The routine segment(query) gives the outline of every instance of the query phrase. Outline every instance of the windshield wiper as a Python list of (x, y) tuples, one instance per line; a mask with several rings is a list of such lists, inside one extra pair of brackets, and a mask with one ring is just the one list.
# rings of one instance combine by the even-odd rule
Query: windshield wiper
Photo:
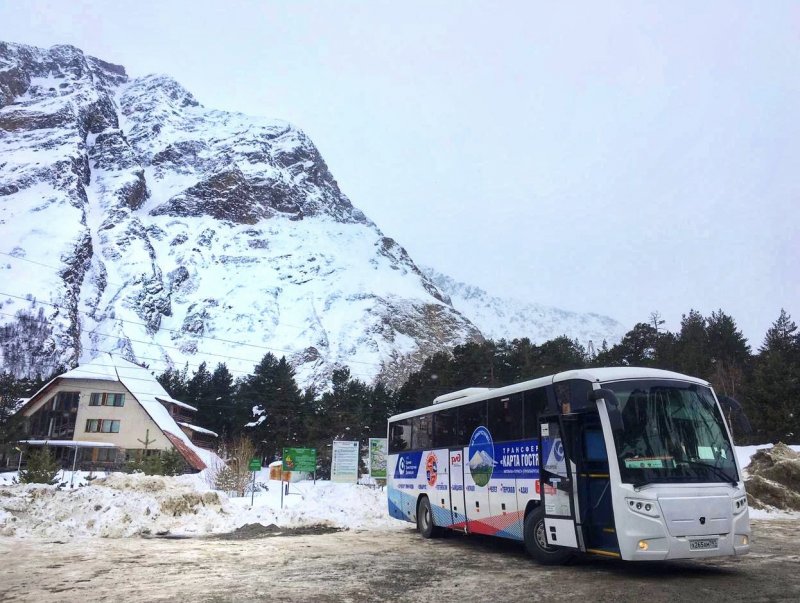
[(734, 477), (729, 474), (723, 469), (715, 465), (710, 464), (705, 462), (693, 460), (687, 460), (683, 462), (691, 466), (703, 467), (711, 470), (716, 473), (718, 477), (720, 477), (727, 482), (729, 482), (733, 485), (737, 485), (738, 481)]
[(642, 487), (658, 483), (668, 483), (672, 481), (668, 477), (660, 476), (656, 476), (649, 478), (643, 478), (638, 481), (632, 482), (632, 486), (636, 489), (642, 488)]

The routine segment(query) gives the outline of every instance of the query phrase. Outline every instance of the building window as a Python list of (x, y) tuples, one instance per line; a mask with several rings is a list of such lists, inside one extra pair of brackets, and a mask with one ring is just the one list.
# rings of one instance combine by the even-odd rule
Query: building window
[(117, 448), (97, 448), (97, 462), (111, 463), (115, 462), (117, 458)]
[(119, 433), (120, 425), (120, 420), (102, 420), (101, 431), (105, 433)]
[(119, 433), (120, 425), (120, 420), (96, 419), (87, 419), (86, 426), (86, 432), (95, 433)]
[(79, 401), (80, 392), (58, 392), (31, 415), (27, 422), (28, 436), (35, 438), (72, 439), (74, 433)]
[(125, 393), (96, 393), (91, 393), (89, 405), (92, 406), (115, 406), (120, 407), (124, 406), (124, 401)]

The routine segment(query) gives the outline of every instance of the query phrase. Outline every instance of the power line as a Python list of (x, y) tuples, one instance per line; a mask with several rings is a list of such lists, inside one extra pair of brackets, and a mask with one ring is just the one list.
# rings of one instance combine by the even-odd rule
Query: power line
[[(16, 260), (30, 263), (36, 265), (52, 269), (58, 274), (63, 268), (28, 259), (23, 257), (21, 257), (5, 252), (0, 252), (0, 255), (6, 256)], [(107, 280), (105, 283), (122, 287), (126, 286), (125, 284)]]
[[(184, 364), (197, 369), (203, 362), (198, 363), (180, 362), (170, 362), (162, 358), (149, 357), (136, 354), (137, 359), (150, 360), (159, 363), (169, 368), (177, 367)], [(89, 332), (100, 337), (112, 338), (121, 341), (129, 341), (174, 349), (181, 351), (179, 347), (163, 345), (153, 342), (148, 342), (115, 335), (105, 334), (97, 332)], [(245, 359), (218, 354), (208, 353), (204, 355), (214, 356), (228, 360), (234, 360), (252, 363), (254, 366), (260, 363), (260, 360)], [(252, 375), (251, 371), (229, 368), (226, 366), (227, 370), (232, 373), (239, 373), (245, 375)], [(350, 371), (350, 374), (361, 377), (373, 378), (374, 375)], [(109, 351), (96, 348), (88, 348), (86, 351), (113, 354)], [(13, 318), (19, 318), (16, 315), (5, 312), (0, 312), (0, 315), (7, 316)], [(96, 363), (91, 363), (100, 366), (114, 367), (116, 365), (100, 365)], [(117, 354), (118, 357), (125, 358), (118, 354)]]
[[(279, 352), (285, 354), (292, 354), (296, 351), (224, 339), (193, 333), (191, 337), (213, 341), (266, 350), (272, 352)], [(25, 297), (0, 291), (0, 295), (34, 304), (50, 306), (69, 312), (73, 310), (55, 303), (29, 299)], [(129, 337), (121, 337), (113, 335), (104, 334), (97, 331), (88, 331), (88, 333), (106, 337), (114, 337), (148, 345), (156, 345), (160, 347), (173, 349), (183, 352), (179, 347), (133, 339)], [(259, 363), (257, 361), (229, 356), (209, 353), (207, 355), (248, 362)], [(115, 318), (111, 320), (150, 328), (147, 324), (119, 318)], [(382, 364), (351, 360), (350, 363), (382, 368)], [(159, 326), (159, 330), (182, 334), (186, 334), (182, 331)], [(79, 310), (74, 311), (95, 320), (92, 315), (85, 311)]]
[[(192, 336), (202, 339), (206, 339), (226, 343), (262, 349), (269, 351), (277, 351), (287, 353), (292, 353), (291, 351), (254, 344), (223, 339), (193, 333)], [(36, 300), (29, 300), (28, 298), (4, 292), (0, 292), (0, 294), (10, 298), (14, 298), (31, 303), (50, 306), (72, 312), (73, 310), (55, 303)], [(148, 324), (115, 317), (114, 321), (150, 328)], [(183, 334), (185, 334), (183, 331), (159, 326), (159, 330)], [(92, 315), (85, 311), (79, 310), (75, 310), (77, 313), (82, 314), (96, 320)]]
[[(178, 366), (184, 364), (197, 370), (202, 364), (208, 364), (204, 362), (196, 363), (189, 363), (188, 361), (184, 363), (172, 362), (166, 360), (162, 358), (156, 358), (138, 355), (137, 353), (136, 358), (142, 360), (150, 360), (168, 367), (177, 369)], [(123, 356), (109, 351), (96, 348), (86, 348), (85, 351), (94, 352), (101, 354), (108, 354), (116, 356), (132, 362)], [(245, 371), (245, 370), (229, 368), (225, 365), (227, 371), (233, 373), (237, 373), (245, 375), (253, 375), (252, 371)], [(108, 364), (103, 364), (91, 361), (91, 365), (96, 366), (111, 367), (115, 367), (118, 365)], [(351, 371), (350, 375), (355, 375), (371, 377), (371, 375), (360, 373), (355, 373)], [(208, 372), (213, 374), (213, 369)]]
[[(20, 257), (4, 252), (0, 252), (0, 254), (18, 260), (27, 262), (54, 270), (57, 274), (63, 269), (58, 267)], [(281, 321), (280, 326), (286, 326), (298, 329), (306, 329), (306, 326), (295, 325)], [(147, 327), (148, 325), (134, 321), (131, 321), (123, 319), (114, 319), (120, 321)], [(126, 287), (129, 283), (125, 284), (107, 280), (106, 282), (121, 287)], [(180, 330), (169, 329), (165, 327), (161, 327), (162, 329), (170, 331), (181, 332)], [(230, 343), (240, 343), (221, 339), (219, 341)], [(242, 343), (241, 345), (255, 345), (253, 344), (246, 344)], [(19, 298), (24, 300), (29, 301), (25, 298)], [(44, 304), (49, 302), (40, 302)]]
[[(107, 373), (88, 370), (78, 367), (83, 374), (100, 376), (105, 378), (104, 380), (112, 381), (121, 383), (125, 385), (125, 381), (141, 381), (151, 383), (158, 380), (154, 377), (150, 378), (134, 377), (126, 376), (122, 378), (112, 376)], [(127, 391), (135, 396), (147, 396), (156, 398), (162, 395), (152, 392), (143, 392), (130, 389), (125, 386)], [(355, 411), (335, 411), (322, 411), (326, 415), (349, 415)], [(203, 404), (203, 408), (231, 408), (231, 405), (223, 404)], [(101, 365), (93, 364), (93, 366), (105, 366), (117, 368), (117, 365)], [(260, 404), (256, 404), (252, 401), (248, 400), (241, 400), (247, 403), (254, 403), (254, 405), (263, 406)], [(52, 379), (61, 377), (64, 375), (58, 375)], [(77, 379), (80, 377), (69, 377)], [(167, 392), (167, 396), (172, 397)], [(138, 367), (146, 370), (144, 367)]]

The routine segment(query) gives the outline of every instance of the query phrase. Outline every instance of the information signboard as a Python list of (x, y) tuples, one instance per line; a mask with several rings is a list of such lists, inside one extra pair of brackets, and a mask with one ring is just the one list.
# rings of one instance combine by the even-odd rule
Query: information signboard
[(358, 441), (345, 441), (339, 440), (333, 442), (332, 451), (331, 481), (336, 482), (353, 483), (357, 483), (358, 478), (359, 458), (359, 445)]
[(262, 460), (259, 458), (255, 458), (250, 460), (248, 468), (251, 472), (257, 471), (261, 470), (262, 466)]
[(283, 471), (293, 471), (311, 473), (316, 471), (316, 448), (291, 448), (283, 448), (282, 463), (282, 467)]
[(369, 438), (369, 473), (372, 478), (379, 479), (386, 479), (387, 475), (387, 448), (388, 440), (385, 438)]

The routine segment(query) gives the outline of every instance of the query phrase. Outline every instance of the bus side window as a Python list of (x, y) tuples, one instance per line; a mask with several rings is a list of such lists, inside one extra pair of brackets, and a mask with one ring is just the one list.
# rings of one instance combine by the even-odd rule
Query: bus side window
[(412, 418), (412, 449), (418, 450), (432, 449), (433, 422), (433, 414), (416, 416)]
[(523, 416), (522, 405), (523, 407), (523, 397), (521, 393), (490, 400), (488, 406), (488, 416), (489, 428), (494, 441), (503, 441), (518, 440), (522, 438)]
[(548, 400), (546, 388), (540, 388), (523, 392), (523, 414), (524, 418), (523, 425), (523, 439), (539, 438), (538, 420), (538, 416), (545, 413), (548, 406)]
[(457, 408), (450, 408), (452, 409), (442, 410), (435, 414), (434, 419), (433, 448), (444, 448), (454, 446), (458, 444), (458, 439), (456, 435), (457, 419)]
[(458, 418), (458, 438), (459, 442), (468, 443), (473, 433), (478, 426), (487, 426), (487, 421), (486, 402), (482, 401), (459, 407)]
[(411, 449), (411, 423), (410, 419), (405, 419), (394, 422), (390, 424), (389, 444), (389, 453), (391, 454)]
[(595, 410), (595, 404), (589, 401), (589, 394), (592, 389), (592, 384), (588, 381), (580, 379), (572, 379), (570, 380), (561, 382), (554, 384), (554, 389), (559, 409), (562, 414), (568, 414), (587, 409), (591, 410)]

